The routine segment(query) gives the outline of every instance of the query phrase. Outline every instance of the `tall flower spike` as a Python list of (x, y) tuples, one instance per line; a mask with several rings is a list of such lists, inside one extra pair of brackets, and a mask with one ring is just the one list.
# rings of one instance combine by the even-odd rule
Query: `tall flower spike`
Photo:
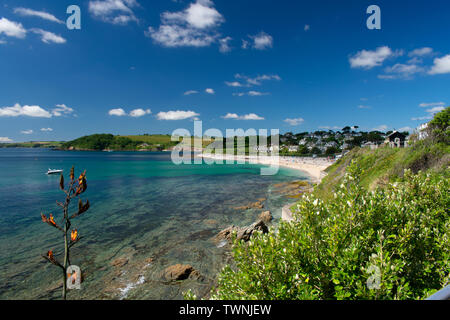
[(75, 176), (74, 175), (74, 166), (72, 166), (70, 173), (70, 177), (71, 181), (73, 181)]

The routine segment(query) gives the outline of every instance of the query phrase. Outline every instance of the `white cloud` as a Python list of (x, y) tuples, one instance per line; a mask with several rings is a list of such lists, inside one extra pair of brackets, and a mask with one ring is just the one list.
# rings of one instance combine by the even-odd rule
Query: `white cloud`
[(29, 129), (31, 130), (22, 130), (21, 133), (22, 134), (28, 135), (33, 133), (33, 130)]
[(427, 111), (426, 112), (433, 114), (437, 113), (444, 110), (446, 108), (442, 107), (434, 107), (430, 109), (425, 110)]
[(208, 87), (205, 91), (206, 93), (211, 94), (215, 94), (215, 91), (213, 89), (209, 88)]
[(141, 117), (146, 115), (151, 114), (151, 110), (149, 109), (144, 110), (144, 109), (139, 108), (139, 109), (132, 110), (129, 115), (132, 117)]
[(232, 50), (229, 44), (229, 42), (233, 39), (230, 37), (226, 37), (219, 40), (220, 47), (219, 48), (219, 50), (220, 52), (225, 53), (230, 52)]
[(372, 130), (376, 131), (385, 132), (388, 128), (388, 126), (386, 125), (381, 125), (379, 126), (372, 129)]
[(33, 31), (31, 32), (41, 35), (41, 41), (48, 44), (51, 43), (61, 44), (66, 43), (66, 39), (65, 39), (59, 35), (57, 35), (54, 33), (40, 29), (36, 28), (30, 30)]
[(421, 120), (419, 121), (427, 120), (431, 120), (434, 116), (437, 113), (445, 109), (445, 103), (441, 102), (436, 102), (438, 103), (422, 103), (418, 106), (425, 108), (430, 108), (425, 110), (428, 114), (429, 115), (418, 117), (414, 117), (410, 119), (414, 121)]
[(267, 95), (270, 93), (255, 91), (249, 91), (247, 94), (250, 96), (262, 96)]
[[(219, 35), (215, 29), (224, 22), (223, 16), (215, 9), (212, 1), (208, 0), (198, 0), (194, 3), (191, 3), (187, 9), (177, 12), (165, 12), (161, 14), (161, 24), (158, 29), (151, 27), (145, 32), (146, 36), (150, 37), (157, 43), (167, 47), (182, 47), (186, 46), (199, 47), (206, 47), (217, 41)], [(221, 45), (220, 49), (228, 49), (229, 36), (219, 41)]]
[(371, 107), (366, 105), (359, 105), (358, 108), (361, 109), (371, 109)]
[(310, 30), (310, 25), (306, 24), (304, 27), (304, 30), (305, 32)]
[(221, 118), (227, 119), (242, 120), (264, 120), (264, 118), (259, 116), (254, 113), (243, 115), (240, 116), (234, 113), (227, 113), (226, 115)]
[(374, 67), (379, 66), (388, 58), (396, 54), (387, 46), (382, 46), (384, 47), (379, 47), (374, 51), (367, 50), (363, 50), (358, 52), (349, 59), (350, 64), (352, 68), (357, 68), (370, 69)]
[(240, 82), (236, 81), (232, 82), (225, 82), (226, 85), (232, 87), (241, 87), (243, 86)]
[(68, 115), (73, 113), (74, 111), (73, 109), (69, 107), (64, 104), (58, 104), (55, 106), (57, 107), (52, 110), (52, 115), (56, 117), (59, 117), (63, 115)]
[(304, 120), (303, 118), (288, 118), (283, 121), (285, 122), (292, 126), (296, 126), (301, 124), (305, 121)]
[(43, 19), (61, 24), (64, 24), (64, 22), (53, 15), (49, 13), (42, 11), (37, 11), (32, 9), (26, 8), (14, 8), (14, 13), (24, 16), (33, 16), (38, 17)]
[(89, 11), (94, 17), (98, 18), (102, 21), (118, 25), (126, 25), (128, 22), (133, 21), (137, 22), (139, 21), (136, 17), (132, 9), (139, 6), (139, 3), (135, 0), (97, 0), (95, 1), (89, 1)]
[(425, 47), (421, 48), (418, 48), (408, 53), (408, 56), (411, 57), (422, 57), (430, 55), (433, 53), (433, 49), (429, 47)]
[(440, 58), (438, 58), (434, 59), (434, 64), (428, 73), (431, 75), (439, 74), (443, 74), (450, 73), (450, 54)]
[(0, 108), (0, 117), (11, 117), (26, 116), (30, 117), (51, 118), (52, 114), (46, 110), (37, 105), (33, 106), (27, 106), (29, 105), (21, 106), (20, 104), (16, 103), (14, 106), (10, 107), (6, 107)]
[(157, 119), (160, 120), (184, 120), (194, 118), (195, 118), (200, 115), (199, 114), (195, 112), (191, 111), (184, 111), (176, 110), (178, 111), (159, 112), (157, 115)]
[(432, 103), (422, 103), (418, 105), (421, 107), (430, 107), (441, 106), (445, 106), (445, 103), (443, 102), (434, 102)]
[(14, 141), (10, 139), (11, 138), (5, 137), (0, 137), (0, 143), (9, 143)]
[(41, 128), (40, 131), (45, 132), (51, 132), (54, 130), (51, 128)]
[(383, 79), (412, 79), (413, 74), (419, 73), (424, 71), (424, 68), (415, 64), (402, 64), (398, 63), (391, 67), (388, 67), (384, 70), (386, 74), (380, 75), (379, 74), (378, 78)]
[(264, 32), (260, 32), (259, 34), (253, 36), (249, 36), (253, 41), (253, 48), (259, 50), (263, 50), (274, 47), (273, 46), (273, 37), (270, 35)]
[(7, 36), (11, 37), (15, 37), (21, 39), (25, 38), (27, 32), (25, 28), (23, 27), (21, 23), (16, 23), (18, 22), (11, 21), (5, 18), (1, 18), (0, 21), (0, 34), (4, 34)]
[(126, 116), (126, 112), (121, 108), (115, 108), (117, 109), (113, 109), (109, 110), (108, 114), (111, 116)]
[[(281, 77), (277, 75), (264, 75), (266, 74), (256, 76), (252, 78), (242, 74), (236, 74), (234, 78), (239, 79), (245, 80), (246, 84), (241, 86), (251, 87), (252, 86), (261, 86), (263, 81), (268, 81), (272, 80), (277, 81), (281, 81)], [(233, 83), (235, 84), (240, 82), (235, 82)], [(234, 82), (229, 83), (231, 84)]]
[(183, 94), (185, 95), (189, 95), (196, 94), (199, 92), (195, 90), (188, 90), (190, 91), (187, 91)]
[(245, 50), (246, 49), (248, 49), (249, 45), (249, 41), (245, 40), (242, 40), (242, 44), (241, 48)]

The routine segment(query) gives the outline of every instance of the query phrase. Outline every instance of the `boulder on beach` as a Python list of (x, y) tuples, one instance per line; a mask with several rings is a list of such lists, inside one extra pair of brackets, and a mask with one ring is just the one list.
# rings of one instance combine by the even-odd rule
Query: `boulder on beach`
[(174, 281), (185, 280), (189, 278), (190, 277), (199, 278), (200, 276), (199, 272), (196, 270), (190, 265), (187, 265), (178, 264), (167, 267), (162, 273), (162, 277), (168, 281)]
[(242, 228), (234, 226), (231, 226), (221, 231), (216, 235), (215, 240), (217, 242), (221, 242), (225, 240), (230, 242), (232, 237), (233, 232), (236, 232), (236, 237), (238, 240), (242, 240), (246, 242), (249, 241), (254, 232), (259, 231), (266, 233), (268, 232), (268, 228), (262, 220), (259, 220), (251, 225)]
[(263, 221), (264, 223), (268, 223), (272, 221), (273, 217), (270, 211), (265, 211), (260, 214), (259, 219)]

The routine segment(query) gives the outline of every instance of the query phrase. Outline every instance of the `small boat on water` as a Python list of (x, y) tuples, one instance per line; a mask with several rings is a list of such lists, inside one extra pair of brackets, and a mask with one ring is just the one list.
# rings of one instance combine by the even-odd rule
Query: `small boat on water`
[(63, 172), (63, 170), (59, 169), (48, 169), (47, 175), (58, 174)]

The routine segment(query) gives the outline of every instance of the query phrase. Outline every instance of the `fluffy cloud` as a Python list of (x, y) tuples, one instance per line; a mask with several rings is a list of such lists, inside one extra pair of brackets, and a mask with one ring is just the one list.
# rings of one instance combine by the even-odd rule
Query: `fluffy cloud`
[(25, 130), (21, 131), (21, 135), (22, 134), (28, 135), (33, 133), (33, 130), (29, 129), (31, 130)]
[(415, 64), (402, 64), (398, 63), (391, 67), (388, 67), (384, 70), (386, 74), (379, 75), (378, 78), (383, 79), (412, 79), (413, 75), (424, 71), (424, 68)]
[(53, 15), (49, 13), (42, 11), (38, 11), (26, 8), (14, 8), (14, 13), (24, 16), (33, 16), (38, 17), (43, 19), (61, 24), (64, 24), (64, 22)]
[(354, 55), (350, 57), (349, 61), (352, 68), (370, 69), (374, 67), (379, 66), (388, 58), (392, 56), (396, 55), (388, 46), (382, 46), (384, 47), (379, 47), (374, 51), (367, 50), (363, 50), (358, 52)]
[(14, 141), (10, 139), (11, 138), (5, 137), (0, 137), (0, 143), (9, 143)]
[(359, 105), (358, 108), (361, 109), (371, 109), (371, 107), (369, 106), (363, 105)]
[(111, 116), (118, 116), (116, 117), (128, 116), (136, 118), (141, 117), (152, 113), (150, 109), (145, 109), (140, 108), (132, 110), (129, 114), (126, 113), (124, 109), (120, 108), (115, 108), (117, 109), (113, 109), (109, 110), (108, 114)]
[(169, 120), (173, 121), (174, 120), (181, 120), (192, 119), (198, 117), (199, 115), (198, 113), (191, 111), (184, 111), (176, 110), (178, 111), (159, 112), (157, 115), (157, 119), (160, 120)]
[(66, 39), (65, 39), (59, 35), (57, 35), (54, 33), (40, 29), (36, 28), (30, 30), (32, 31), (32, 32), (40, 35), (41, 37), (42, 42), (47, 43), (47, 44), (52, 43), (61, 44), (66, 43)]
[(255, 77), (252, 78), (242, 74), (237, 74), (236, 73), (235, 78), (244, 82), (242, 83), (238, 81), (230, 82), (225, 82), (228, 86), (237, 87), (247, 87), (258, 86), (262, 85), (263, 80), (264, 81), (271, 81), (269, 80), (281, 81), (281, 77), (277, 75), (259, 75)]
[(253, 113), (248, 114), (240, 116), (234, 113), (228, 113), (224, 116), (222, 117), (225, 119), (244, 120), (264, 120), (264, 118), (257, 115)]
[(253, 36), (249, 36), (253, 41), (253, 45), (251, 46), (255, 49), (259, 50), (263, 50), (274, 47), (273, 46), (273, 37), (270, 35), (264, 32), (260, 32), (259, 34)]
[(211, 94), (215, 94), (215, 91), (213, 89), (209, 88), (208, 87), (205, 91), (206, 93)]
[(139, 108), (139, 109), (132, 110), (129, 115), (132, 117), (141, 117), (147, 115), (147, 114), (151, 114), (151, 110), (149, 109), (144, 110)]
[(429, 114), (424, 116), (416, 117), (411, 118), (411, 120), (416, 121), (431, 120), (434, 116), (437, 113), (445, 109), (445, 103), (443, 102), (437, 102), (433, 103), (422, 103), (418, 105), (423, 108), (429, 108), (425, 110), (425, 111)]
[(52, 110), (52, 115), (56, 117), (59, 117), (63, 115), (68, 115), (73, 113), (74, 111), (73, 109), (69, 107), (64, 104), (58, 104), (55, 106), (57, 107)]
[(18, 103), (11, 107), (6, 107), (0, 108), (0, 117), (14, 117), (23, 116), (43, 118), (51, 118), (52, 114), (46, 110), (37, 105), (33, 106), (27, 106), (29, 105), (22, 106)]
[(241, 97), (245, 95), (252, 96), (252, 97), (257, 96), (263, 96), (268, 95), (270, 94), (266, 92), (254, 91), (247, 91), (249, 92), (245, 92), (233, 93), (234, 96), (238, 96)]
[(428, 73), (431, 75), (439, 74), (443, 74), (450, 73), (450, 54), (440, 58), (438, 58), (434, 59), (434, 64)]
[(301, 124), (305, 121), (304, 120), (303, 118), (288, 118), (283, 121), (285, 122), (292, 126), (296, 126)]
[(232, 50), (229, 44), (229, 42), (233, 39), (230, 37), (226, 37), (219, 40), (220, 47), (219, 48), (219, 50), (220, 52), (225, 53), (230, 52)]
[(22, 106), (17, 103), (11, 107), (6, 107), (0, 108), (0, 117), (11, 117), (26, 116), (31, 117), (46, 118), (59, 117), (63, 115), (68, 115), (74, 112), (74, 110), (68, 107), (64, 104), (58, 104), (55, 108), (50, 111), (48, 111), (36, 105), (32, 106), (24, 105), (26, 106)]
[(11, 21), (5, 18), (1, 18), (0, 21), (0, 34), (4, 34), (7, 36), (11, 37), (15, 37), (21, 39), (25, 38), (27, 32), (25, 28), (23, 27), (21, 23), (16, 23), (18, 22)]
[(51, 128), (41, 128), (40, 131), (45, 132), (51, 132), (54, 130)]
[[(166, 47), (182, 47), (186, 46), (199, 47), (209, 46), (216, 41), (219, 35), (215, 29), (224, 21), (223, 16), (215, 9), (212, 1), (208, 0), (198, 0), (194, 3), (191, 3), (187, 9), (177, 12), (165, 12), (161, 14), (161, 24), (157, 30), (151, 26), (145, 34), (149, 37), (153, 39), (153, 41)], [(221, 40), (221, 49), (228, 50), (228, 41), (231, 40), (227, 37)]]
[(422, 57), (430, 55), (433, 53), (433, 49), (429, 47), (422, 47), (424, 48), (419, 48), (412, 51), (408, 53), (408, 56), (411, 57)]
[(98, 18), (102, 21), (118, 25), (126, 25), (128, 22), (133, 21), (137, 22), (139, 21), (136, 17), (133, 11), (133, 8), (138, 7), (139, 3), (135, 0), (98, 0), (94, 1), (89, 1), (89, 11), (94, 17)]
[(121, 108), (116, 108), (118, 109), (113, 109), (109, 110), (108, 114), (111, 116), (125, 116), (127, 115), (125, 111)]
[(310, 25), (305, 24), (307, 25), (304, 26), (304, 30), (305, 32), (310, 30)]

